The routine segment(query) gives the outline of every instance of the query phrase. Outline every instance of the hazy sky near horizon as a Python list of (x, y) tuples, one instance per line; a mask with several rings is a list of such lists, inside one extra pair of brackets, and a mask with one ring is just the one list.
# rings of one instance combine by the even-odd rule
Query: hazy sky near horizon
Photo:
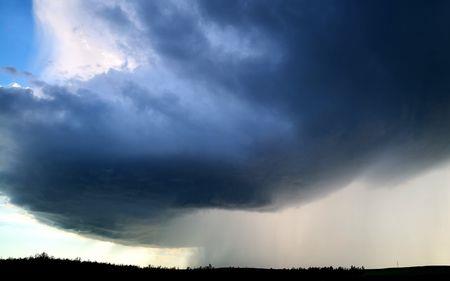
[(0, 206), (0, 256), (24, 256), (47, 250), (50, 254), (122, 263), (148, 264), (183, 267), (202, 264), (277, 267), (333, 265), (363, 265), (367, 267), (450, 263), (448, 247), (450, 179), (448, 162), (450, 131), (450, 67), (449, 4), (445, 1), (244, 1), (200, 0), (196, 1), (48, 0), (22, 1), (1, 1), (0, 46), (0, 190), (4, 202)]

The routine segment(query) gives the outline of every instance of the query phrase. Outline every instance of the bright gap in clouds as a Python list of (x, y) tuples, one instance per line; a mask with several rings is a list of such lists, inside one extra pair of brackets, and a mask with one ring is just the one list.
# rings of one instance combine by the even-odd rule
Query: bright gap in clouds
[(40, 253), (45, 252), (55, 257), (72, 259), (79, 258), (86, 260), (119, 264), (130, 264), (144, 267), (150, 265), (155, 266), (174, 267), (178, 267), (182, 268), (188, 266), (197, 249), (187, 248), (168, 249), (121, 245), (111, 242), (98, 240), (81, 236), (77, 234), (57, 229), (39, 222), (23, 210), (10, 204), (7, 198), (1, 196), (0, 207), (0, 258), (16, 257), (18, 258), (30, 256)]

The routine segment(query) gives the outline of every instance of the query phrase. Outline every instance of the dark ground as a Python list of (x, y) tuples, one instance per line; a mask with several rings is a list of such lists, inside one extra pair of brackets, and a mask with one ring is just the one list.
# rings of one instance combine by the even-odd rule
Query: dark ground
[(450, 266), (431, 266), (396, 268), (377, 269), (349, 268), (337, 268), (327, 267), (323, 268), (269, 269), (245, 268), (224, 268), (204, 267), (192, 269), (183, 269), (152, 267), (141, 268), (136, 266), (118, 265), (77, 260), (58, 259), (50, 257), (44, 254), (29, 258), (15, 259), (0, 259), (0, 272), (4, 274), (13, 274), (16, 276), (23, 274), (37, 273), (40, 277), (44, 276), (48, 277), (52, 276), (64, 279), (77, 276), (90, 277), (98, 275), (105, 276), (108, 274), (133, 275), (140, 278), (165, 277), (200, 278), (204, 277), (209, 279), (219, 277), (232, 278), (249, 277), (266, 278), (279, 280), (279, 278), (297, 280), (450, 280)]

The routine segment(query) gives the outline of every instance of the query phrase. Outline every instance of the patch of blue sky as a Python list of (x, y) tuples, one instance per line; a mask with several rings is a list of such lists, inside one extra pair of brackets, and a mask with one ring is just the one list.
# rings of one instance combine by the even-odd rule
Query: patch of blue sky
[[(0, 67), (12, 67), (20, 71), (36, 72), (33, 65), (33, 59), (37, 49), (34, 24), (33, 8), (33, 4), (31, 0), (0, 0)], [(27, 78), (19, 75), (12, 75), (6, 71), (0, 71), (0, 85), (5, 86), (15, 82), (22, 85), (27, 84)]]

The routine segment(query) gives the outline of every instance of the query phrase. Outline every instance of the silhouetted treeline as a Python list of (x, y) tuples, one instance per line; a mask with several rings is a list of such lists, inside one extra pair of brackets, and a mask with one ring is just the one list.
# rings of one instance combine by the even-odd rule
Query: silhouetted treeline
[(143, 278), (147, 276), (152, 277), (161, 275), (166, 276), (177, 276), (184, 277), (189, 275), (196, 278), (217, 276), (233, 278), (238, 277), (245, 277), (280, 278), (284, 278), (300, 280), (439, 280), (450, 280), (450, 267), (446, 266), (435, 266), (400, 268), (374, 269), (365, 269), (362, 267), (339, 268), (327, 267), (296, 268), (286, 269), (239, 268), (234, 267), (222, 268), (216, 268), (211, 265), (203, 267), (182, 269), (147, 266), (148, 267), (141, 267), (130, 265), (119, 265), (89, 261), (83, 261), (79, 259), (72, 260), (55, 258), (44, 253), (32, 257), (15, 259), (11, 258), (7, 259), (0, 259), (0, 272), (4, 273), (25, 274), (35, 273), (63, 278), (77, 276), (89, 276), (113, 273), (128, 274), (137, 274)]

